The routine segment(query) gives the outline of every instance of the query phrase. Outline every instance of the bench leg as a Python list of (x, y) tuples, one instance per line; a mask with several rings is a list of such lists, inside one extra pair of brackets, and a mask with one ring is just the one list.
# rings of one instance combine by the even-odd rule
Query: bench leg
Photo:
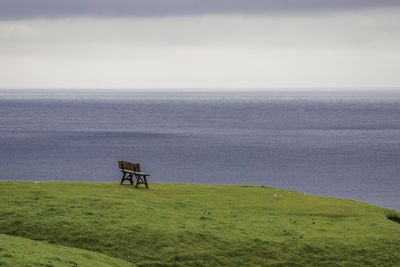
[(135, 186), (137, 189), (140, 183), (140, 177), (137, 175), (135, 175), (136, 179), (136, 183)]
[(125, 179), (125, 177), (127, 173), (123, 172), (123, 173), (120, 184), (124, 184), (123, 183)]
[(130, 174), (129, 177), (130, 184), (133, 185), (133, 174)]
[(125, 172), (123, 172), (123, 173), (120, 184), (124, 184), (122, 183), (126, 180), (130, 181), (130, 184), (133, 185), (133, 174), (129, 173), (129, 174)]
[(146, 176), (135, 175), (136, 177), (136, 182), (135, 186), (137, 189), (140, 184), (145, 184), (146, 188), (149, 188), (148, 185)]

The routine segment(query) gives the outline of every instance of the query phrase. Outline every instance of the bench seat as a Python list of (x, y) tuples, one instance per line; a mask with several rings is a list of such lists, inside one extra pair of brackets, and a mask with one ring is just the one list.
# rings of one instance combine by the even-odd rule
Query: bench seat
[(124, 169), (120, 170), (124, 172), (140, 175), (143, 176), (150, 176), (150, 174), (148, 173), (137, 172), (132, 170)]
[(139, 172), (135, 172), (135, 174), (143, 176), (150, 176), (150, 174), (148, 173)]

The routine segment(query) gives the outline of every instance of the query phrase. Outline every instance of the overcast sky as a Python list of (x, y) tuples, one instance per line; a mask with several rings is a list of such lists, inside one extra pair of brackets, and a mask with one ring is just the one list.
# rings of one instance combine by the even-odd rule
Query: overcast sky
[(96, 89), (147, 89), (212, 89), (347, 88), (400, 88), (400, 1), (392, 0), (197, 0), (0, 0), (0, 88), (7, 89), (31, 88)]

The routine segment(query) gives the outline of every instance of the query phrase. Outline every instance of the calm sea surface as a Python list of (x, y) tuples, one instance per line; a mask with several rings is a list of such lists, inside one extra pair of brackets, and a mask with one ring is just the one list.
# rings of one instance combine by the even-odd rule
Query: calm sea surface
[(246, 93), (119, 93), (25, 92), (17, 93), (0, 91), (0, 180), (52, 181), (56, 180), (79, 181), (119, 182), (120, 174), (117, 164), (117, 160), (140, 162), (144, 171), (151, 172), (150, 182), (173, 182), (207, 184), (240, 184), (273, 186), (313, 194), (349, 198), (400, 210), (400, 94), (395, 92), (299, 93), (292, 92)]

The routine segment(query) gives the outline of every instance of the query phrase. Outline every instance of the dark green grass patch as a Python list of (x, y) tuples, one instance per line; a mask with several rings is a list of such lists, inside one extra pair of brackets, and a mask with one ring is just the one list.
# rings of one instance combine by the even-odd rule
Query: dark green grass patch
[(131, 262), (141, 266), (290, 266), (303, 265), (318, 266), (322, 265), (337, 266), (394, 265), (400, 261), (400, 225), (389, 220), (386, 215), (393, 211), (350, 200), (320, 197), (268, 187), (210, 186), (175, 184), (151, 184), (150, 190), (136, 189), (129, 185), (89, 183), (48, 182), (44, 183), (14, 182), (0, 182), (0, 233), (46, 241), (53, 244), (89, 250)]
[(388, 212), (386, 213), (386, 217), (390, 220), (396, 222), (396, 223), (400, 223), (400, 213), (393, 211)]

